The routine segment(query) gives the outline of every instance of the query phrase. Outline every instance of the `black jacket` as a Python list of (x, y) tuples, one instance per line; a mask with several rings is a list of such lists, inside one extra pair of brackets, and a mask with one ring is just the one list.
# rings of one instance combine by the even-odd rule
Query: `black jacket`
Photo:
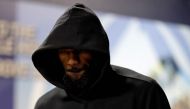
[[(170, 109), (168, 101), (164, 92), (155, 80), (128, 69), (117, 66), (110, 65), (109, 43), (107, 35), (102, 26), (98, 18), (92, 10), (81, 4), (76, 4), (66, 11), (57, 21), (55, 25), (49, 35), (40, 47), (33, 53), (32, 58), (34, 65), (46, 80), (58, 87), (53, 89), (41, 97), (36, 104), (35, 109)], [(65, 90), (62, 79), (64, 72), (63, 67), (60, 63), (57, 52), (59, 48), (65, 48), (69, 48), (90, 50), (95, 54), (94, 58), (94, 63), (91, 68), (92, 74), (92, 81), (90, 85), (78, 95), (74, 95), (67, 90)]]

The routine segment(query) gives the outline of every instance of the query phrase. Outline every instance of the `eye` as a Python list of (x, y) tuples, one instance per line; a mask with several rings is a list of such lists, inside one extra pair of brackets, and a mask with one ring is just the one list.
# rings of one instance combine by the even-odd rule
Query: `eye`
[(85, 51), (80, 51), (80, 56), (87, 59), (91, 59), (92, 57), (92, 56), (91, 52), (87, 51), (83, 50)]
[(72, 53), (73, 51), (70, 49), (61, 49), (60, 51), (59, 49), (59, 54), (66, 55), (68, 55)]
[(67, 54), (68, 52), (64, 50), (60, 50), (59, 53), (62, 54)]

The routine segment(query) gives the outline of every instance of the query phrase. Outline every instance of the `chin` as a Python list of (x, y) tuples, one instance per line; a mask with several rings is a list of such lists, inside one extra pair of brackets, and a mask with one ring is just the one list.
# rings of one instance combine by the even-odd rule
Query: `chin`
[(65, 76), (63, 78), (63, 84), (66, 90), (70, 91), (73, 92), (71, 91), (75, 91), (79, 90), (77, 91), (81, 90), (87, 86), (88, 82), (88, 75), (87, 77), (86, 73), (82, 73), (84, 74), (80, 75), (80, 78), (75, 77), (66, 75), (65, 73)]

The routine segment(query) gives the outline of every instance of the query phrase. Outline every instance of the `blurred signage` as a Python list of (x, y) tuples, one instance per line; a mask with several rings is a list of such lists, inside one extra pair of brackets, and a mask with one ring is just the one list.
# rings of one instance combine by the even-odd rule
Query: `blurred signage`
[(31, 55), (34, 49), (36, 49), (37, 45), (36, 34), (36, 30), (33, 26), (29, 25), (26, 25), (15, 22), (3, 20), (0, 20), (0, 76), (5, 77), (11, 77), (25, 75), (28, 71), (27, 72), (29, 66), (26, 61), (26, 60), (21, 61), (18, 59), (16, 58), (22, 57), (26, 58), (30, 58)]

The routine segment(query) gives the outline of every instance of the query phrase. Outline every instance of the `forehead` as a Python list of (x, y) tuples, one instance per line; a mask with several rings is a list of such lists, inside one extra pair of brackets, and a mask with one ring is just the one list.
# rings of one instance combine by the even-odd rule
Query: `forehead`
[(69, 52), (75, 51), (79, 51), (77, 49), (67, 48), (62, 48), (57, 51), (71, 51)]
[(92, 54), (93, 53), (89, 50), (84, 49), (80, 49), (68, 48), (62, 48), (57, 51), (62, 52), (70, 52), (83, 53), (88, 53)]

